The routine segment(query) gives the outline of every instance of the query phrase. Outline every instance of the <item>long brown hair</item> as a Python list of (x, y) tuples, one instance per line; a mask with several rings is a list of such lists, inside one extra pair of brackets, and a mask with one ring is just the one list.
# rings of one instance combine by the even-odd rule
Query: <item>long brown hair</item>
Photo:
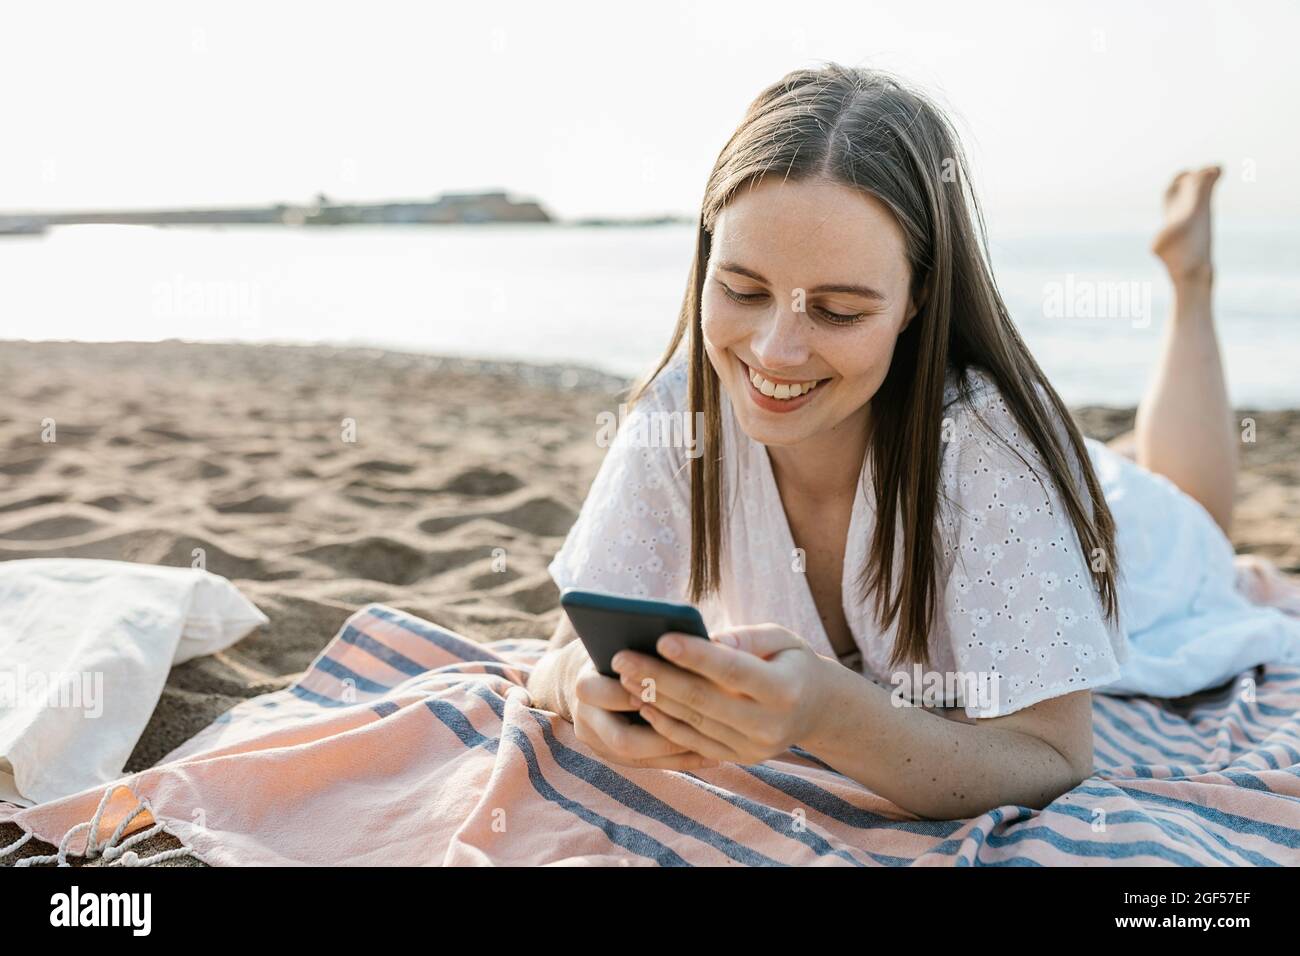
[[(950, 367), (958, 372), (959, 402), (972, 400), (964, 372), (970, 366), (985, 369), (1053, 477), (1089, 565), (1108, 620), (1118, 620), (1114, 525), (1076, 424), (1018, 333), (992, 277), (984, 218), (970, 184), (967, 162), (951, 123), (928, 98), (886, 73), (829, 63), (819, 69), (797, 69), (761, 92), (718, 157), (705, 189), (689, 283), (672, 339), (657, 367), (630, 391), (634, 403), (688, 338), (688, 401), (692, 413), (703, 412), (703, 448), (721, 450), (691, 459), (691, 600), (696, 602), (720, 586), (719, 555), (723, 533), (720, 383), (702, 344), (701, 303), (715, 218), (740, 188), (772, 172), (786, 179), (830, 179), (874, 196), (892, 211), (905, 235), (917, 313), (899, 337), (888, 374), (873, 399), (869, 443), (877, 515), (897, 518), (878, 521), (859, 584), (867, 598), (873, 597), (880, 630), (899, 622), (890, 666), (906, 661), (929, 663), (928, 637), (938, 599), (938, 497), (945, 374)], [(902, 526), (902, 581), (893, 582), (896, 528)], [(1056, 429), (1067, 438), (1074, 471)]]

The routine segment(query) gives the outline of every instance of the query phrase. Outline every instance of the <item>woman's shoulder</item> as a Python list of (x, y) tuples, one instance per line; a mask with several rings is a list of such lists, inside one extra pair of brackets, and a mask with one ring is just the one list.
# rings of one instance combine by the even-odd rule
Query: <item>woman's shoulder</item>
[[(945, 391), (942, 437), (943, 481), (955, 499), (990, 493), (986, 485), (992, 480), (994, 490), (1008, 490), (1008, 482), (1029, 487), (1042, 484), (1044, 456), (1022, 426), (993, 375), (982, 367), (971, 366), (964, 370), (949, 370)], [(1053, 413), (1045, 389), (1040, 385), (1035, 389), (1050, 417)]]
[(970, 408), (983, 409), (995, 404), (1002, 404), (1002, 393), (992, 373), (980, 366), (971, 365), (963, 369), (951, 367), (946, 370), (943, 403), (945, 414), (950, 414)]
[[(1028, 443), (1010, 403), (1006, 399), (1003, 389), (990, 371), (982, 367), (973, 365), (961, 370), (949, 368), (946, 375), (943, 408), (945, 421), (957, 424), (958, 430), (973, 434), (978, 433), (983, 438), (1000, 438), (1013, 444)], [(1034, 382), (1034, 390), (1049, 419), (1055, 419), (1058, 432), (1063, 428), (1057, 417), (1047, 389), (1042, 383)]]
[(690, 419), (688, 399), (688, 368), (683, 348), (679, 350), (648, 380), (637, 380), (642, 386), (639, 390), (634, 386), (620, 406), (614, 445), (620, 457), (633, 456), (639, 467), (659, 475), (671, 475), (676, 482), (686, 480), (687, 459), (697, 456), (699, 426)]
[(680, 347), (657, 373), (646, 384), (635, 405), (643, 405), (648, 411), (679, 411), (687, 406), (688, 390), (688, 361), (685, 349)]

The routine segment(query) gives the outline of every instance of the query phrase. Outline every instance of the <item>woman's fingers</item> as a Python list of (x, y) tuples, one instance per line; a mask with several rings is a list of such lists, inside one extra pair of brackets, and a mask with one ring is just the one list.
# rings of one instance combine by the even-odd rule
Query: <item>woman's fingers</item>
[(638, 710), (642, 703), (630, 696), (617, 679), (605, 677), (592, 670), (581, 675), (575, 684), (574, 728), (579, 740), (605, 760), (623, 765), (644, 768), (684, 770), (703, 769), (717, 765), (717, 761), (675, 743), (660, 735), (652, 726), (631, 724), (623, 714)]
[(660, 735), (650, 726), (640, 727), (628, 724), (623, 716), (584, 706), (581, 720), (575, 720), (575, 729), (580, 740), (593, 750), (599, 757), (611, 763), (645, 769), (688, 770), (706, 769), (720, 765), (718, 760), (678, 745)]
[(617, 678), (605, 677), (593, 669), (589, 669), (578, 677), (574, 686), (575, 697), (582, 702), (605, 710), (628, 711), (638, 709), (630, 700), (627, 691)]
[[(662, 660), (633, 652), (622, 651), (615, 659), (625, 693), (640, 703), (654, 704), (665, 698), (676, 700), (689, 710), (741, 731), (761, 716), (761, 707), (752, 698), (733, 692), (706, 677)], [(749, 656), (731, 650), (736, 657)]]
[(800, 639), (786, 631), (761, 625), (730, 628), (724, 636), (736, 642), (730, 646), (717, 640), (705, 641), (674, 633), (667, 633), (660, 638), (656, 646), (658, 652), (678, 667), (701, 676), (726, 689), (764, 702), (781, 695), (783, 678), (765, 659), (783, 650), (801, 646)]
[[(741, 739), (730, 729), (706, 720), (696, 725), (668, 714), (664, 708), (672, 705), (672, 701), (663, 700), (657, 705), (645, 705), (640, 712), (660, 735), (699, 754), (721, 761), (744, 763), (732, 743), (742, 747)], [(721, 734), (723, 739), (719, 740), (712, 734)]]
[[(693, 750), (723, 759), (734, 759), (736, 755), (746, 749), (749, 739), (746, 733), (695, 710), (670, 696), (660, 696), (657, 701), (645, 704), (640, 710), (641, 715), (662, 735)], [(672, 722), (661, 727), (650, 720), (650, 715), (658, 715), (668, 719)], [(665, 732), (665, 727), (675, 732), (671, 734)]]
[(715, 768), (721, 764), (719, 760), (703, 756), (697, 753), (686, 753), (681, 755), (625, 762), (616, 758), (610, 758), (613, 762), (644, 769), (659, 769), (684, 771)]
[(618, 758), (624, 762), (660, 758), (688, 753), (689, 749), (666, 739), (649, 726), (631, 724), (624, 715), (581, 703), (574, 724), (580, 740), (607, 758)]

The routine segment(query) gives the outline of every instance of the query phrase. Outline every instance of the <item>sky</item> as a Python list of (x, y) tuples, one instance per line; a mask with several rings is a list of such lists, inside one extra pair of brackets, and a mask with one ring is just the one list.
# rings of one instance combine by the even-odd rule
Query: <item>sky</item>
[(1292, 2), (1009, 3), (879, 2), (427, 3), (53, 3), (10, 6), (0, 36), (0, 211), (214, 206), (306, 201), (320, 191), (340, 201), (429, 197), (448, 190), (505, 189), (562, 217), (697, 214), (705, 182), (718, 153), (756, 93), (791, 70), (828, 60), (890, 69), (924, 88), (952, 112), (962, 132), (990, 223), (1007, 231), (1125, 230), (1150, 226), (1163, 185), (1177, 169), (1214, 161), (1225, 165), (1216, 214), (1231, 228), (1299, 228), (1300, 72), (1292, 46), (1300, 28), (1300, 5)]

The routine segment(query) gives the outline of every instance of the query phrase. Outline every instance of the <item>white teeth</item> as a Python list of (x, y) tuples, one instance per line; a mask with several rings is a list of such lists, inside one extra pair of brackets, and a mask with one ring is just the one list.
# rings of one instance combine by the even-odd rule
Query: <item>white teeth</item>
[(818, 385), (818, 381), (790, 384), (777, 384), (770, 381), (751, 369), (750, 374), (751, 382), (764, 396), (773, 397), (779, 400), (786, 400), (797, 397), (810, 391)]

